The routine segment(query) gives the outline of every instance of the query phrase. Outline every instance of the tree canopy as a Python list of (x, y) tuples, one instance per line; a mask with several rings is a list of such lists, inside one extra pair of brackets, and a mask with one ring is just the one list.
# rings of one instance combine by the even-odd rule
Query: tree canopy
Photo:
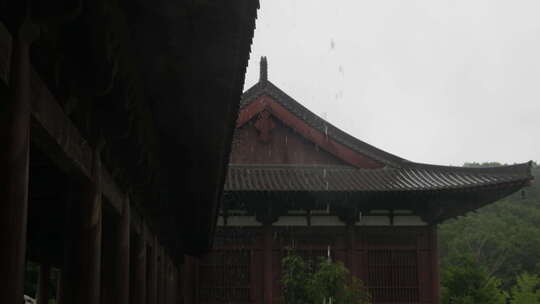
[[(540, 301), (532, 302), (523, 302), (520, 296), (516, 296), (519, 290), (533, 289), (538, 288), (538, 284), (529, 285), (540, 273), (540, 188), (536, 182), (530, 186), (502, 200), (456, 219), (447, 221), (439, 226), (440, 256), (443, 276), (442, 286), (448, 297), (450, 293), (455, 297), (462, 296), (458, 291), (463, 292), (467, 289), (458, 288), (453, 284), (459, 284), (453, 280), (461, 276), (461, 282), (468, 286), (479, 286), (477, 282), (483, 282), (483, 288), (494, 288), (502, 293), (513, 303), (540, 303)], [(468, 163), (464, 166), (480, 167), (502, 165), (497, 163)], [(537, 164), (533, 164), (533, 176), (540, 178), (540, 168)], [(477, 303), (498, 303), (493, 300), (482, 300), (476, 299)], [(451, 303), (469, 303), (463, 298), (462, 302)]]
[(333, 262), (327, 259), (321, 258), (315, 263), (311, 263), (293, 252), (290, 252), (282, 261), (282, 276), (283, 294), (286, 304), (293, 304), (331, 303), (342, 304), (366, 304), (371, 303), (369, 294), (361, 281), (354, 277), (351, 277), (346, 267), (340, 262)]

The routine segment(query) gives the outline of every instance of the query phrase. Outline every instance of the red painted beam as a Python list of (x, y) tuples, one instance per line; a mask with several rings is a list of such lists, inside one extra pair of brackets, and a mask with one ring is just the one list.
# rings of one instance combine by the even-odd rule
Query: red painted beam
[(305, 121), (297, 117), (273, 99), (267, 96), (262, 96), (240, 111), (236, 126), (238, 128), (242, 126), (264, 110), (268, 111), (274, 116), (280, 120), (286, 125), (327, 152), (348, 163), (358, 168), (380, 168), (384, 166), (382, 163), (367, 156), (357, 152), (339, 143), (322, 132), (309, 126)]

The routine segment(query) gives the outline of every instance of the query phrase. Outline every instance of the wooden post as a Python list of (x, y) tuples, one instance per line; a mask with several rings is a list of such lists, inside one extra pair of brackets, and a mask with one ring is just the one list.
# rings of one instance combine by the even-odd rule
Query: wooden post
[(148, 284), (147, 295), (148, 299), (147, 304), (157, 304), (156, 299), (157, 301), (157, 264), (158, 246), (158, 242), (156, 237), (154, 235), (153, 239), (152, 244), (149, 257), (148, 255), (149, 263), (149, 269), (147, 269), (148, 273)]
[(185, 256), (184, 261), (183, 283), (184, 301), (185, 304), (195, 304), (194, 297), (194, 291), (195, 287), (194, 280), (194, 258), (189, 256)]
[[(9, 98), (3, 98), (0, 104), (0, 248), (0, 295), (2, 303), (20, 303), (23, 299), (24, 272), (26, 252), (26, 240), (28, 197), (29, 165), (30, 119), (31, 106), (30, 99), (31, 88), (30, 81), (30, 71), (29, 49), (38, 32), (36, 27), (31, 24), (29, 20), (25, 20), (13, 37), (11, 60)], [(20, 5), (24, 7), (25, 0)]]
[(163, 249), (158, 243), (157, 248), (157, 257), (156, 276), (157, 274), (156, 281), (156, 304), (162, 304), (162, 299), (163, 271), (162, 273), (163, 267)]
[(177, 276), (178, 274), (177, 285), (176, 296), (176, 300), (175, 304), (184, 304), (184, 269), (185, 261), (183, 265), (178, 265), (178, 271)]
[(64, 250), (64, 259), (62, 267), (62, 284), (60, 296), (61, 303), (66, 304), (76, 303), (81, 304), (100, 304), (101, 258), (102, 232), (102, 206), (101, 183), (101, 164), (99, 154), (101, 147), (94, 152), (92, 170), (92, 181), (83, 181), (82, 185), (77, 185), (73, 182), (70, 191), (71, 197), (67, 204)]
[(103, 282), (102, 286), (103, 290), (102, 299), (103, 304), (129, 304), (129, 283), (130, 249), (130, 203), (128, 197), (124, 202), (121, 216), (110, 225), (111, 229), (105, 232), (111, 234), (108, 236), (104, 235), (104, 239), (107, 243), (104, 252), (103, 265), (102, 269), (105, 271), (102, 276)]
[(37, 304), (48, 304), (49, 294), (50, 272), (50, 265), (47, 263), (43, 263), (40, 265), (39, 274), (38, 285)]
[(264, 304), (273, 304), (273, 271), (272, 262), (273, 258), (272, 255), (273, 251), (272, 232), (272, 228), (271, 224), (265, 224), (263, 228), (264, 230)]
[(169, 256), (167, 254), (167, 257), (165, 267), (165, 276), (164, 274), (165, 280), (164, 288), (165, 300), (164, 304), (171, 304), (171, 293), (170, 286), (172, 278), (171, 269), (171, 264)]
[(144, 233), (144, 225), (141, 229), (141, 234), (135, 238), (136, 242), (133, 251), (132, 262), (134, 266), (131, 274), (132, 278), (131, 282), (132, 282), (130, 290), (130, 302), (134, 304), (146, 304), (146, 289), (147, 285), (146, 280), (146, 268), (147, 264), (146, 255), (147, 251)]
[(433, 276), (432, 280), (433, 304), (440, 304), (440, 283), (439, 268), (438, 245), (437, 228), (436, 224), (432, 226), (431, 233), (431, 244), (432, 252), (431, 250), (432, 268), (432, 272)]
[(118, 304), (129, 304), (130, 302), (129, 296), (130, 276), (130, 238), (130, 215), (131, 211), (129, 198), (128, 197), (124, 203), (123, 213), (120, 221), (119, 234), (119, 249), (117, 257), (118, 263), (118, 284), (119, 288), (118, 297)]
[(60, 268), (57, 272), (56, 291), (56, 304), (60, 304), (63, 302), (61, 302), (62, 284), (63, 284), (62, 273), (61, 269)]
[(171, 285), (173, 278), (171, 262), (171, 260), (169, 256), (167, 256), (167, 261), (165, 269), (165, 286), (166, 304), (171, 304), (172, 302)]
[(83, 304), (100, 304), (101, 254), (102, 230), (102, 204), (101, 181), (101, 169), (100, 152), (101, 148), (97, 148), (94, 154), (93, 168), (92, 175), (95, 181), (86, 183), (83, 187), (81, 201), (81, 205), (72, 207), (80, 209), (81, 219), (78, 226), (78, 238), (74, 240), (77, 244), (77, 264), (73, 279), (77, 281), (74, 287), (74, 303)]
[(356, 255), (357, 257), (356, 246), (356, 241), (355, 228), (354, 223), (352, 224), (348, 224), (347, 227), (347, 266), (349, 270), (351, 275), (354, 276), (358, 277), (357, 268), (358, 268), (357, 264)]

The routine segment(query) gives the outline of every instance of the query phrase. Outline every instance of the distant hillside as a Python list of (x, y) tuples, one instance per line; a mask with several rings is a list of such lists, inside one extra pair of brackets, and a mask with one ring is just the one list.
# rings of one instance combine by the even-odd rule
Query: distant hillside
[[(443, 271), (450, 266), (455, 257), (462, 255), (468, 255), (489, 275), (502, 281), (502, 289), (507, 290), (516, 283), (516, 277), (525, 272), (540, 275), (540, 167), (536, 162), (533, 166), (533, 173), (535, 180), (532, 185), (502, 200), (470, 213), (457, 219), (447, 221), (439, 226), (440, 236), (440, 254)], [(496, 166), (502, 164), (496, 163), (468, 163), (463, 166), (475, 167)]]

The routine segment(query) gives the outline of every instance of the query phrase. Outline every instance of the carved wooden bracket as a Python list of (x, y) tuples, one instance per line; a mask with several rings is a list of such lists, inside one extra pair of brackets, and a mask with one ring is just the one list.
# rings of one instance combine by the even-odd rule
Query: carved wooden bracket
[(259, 137), (261, 141), (266, 143), (269, 142), (270, 138), (270, 134), (271, 130), (275, 128), (275, 123), (272, 121), (270, 112), (267, 110), (265, 110), (260, 113), (258, 118), (256, 122), (255, 123), (255, 127), (259, 132)]

